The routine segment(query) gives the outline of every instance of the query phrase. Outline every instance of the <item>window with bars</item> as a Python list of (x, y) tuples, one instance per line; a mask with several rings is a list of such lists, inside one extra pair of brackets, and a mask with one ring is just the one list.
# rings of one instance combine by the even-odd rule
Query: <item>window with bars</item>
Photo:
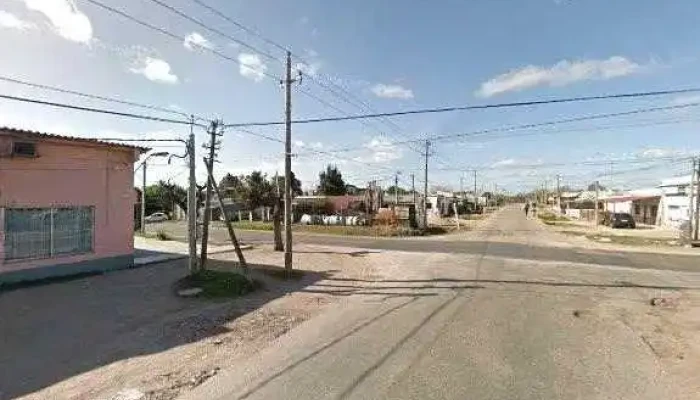
[(48, 258), (61, 255), (72, 255), (93, 252), (94, 222), (94, 207), (64, 207), (60, 208), (5, 208), (5, 235), (4, 250), (5, 260), (14, 260)]

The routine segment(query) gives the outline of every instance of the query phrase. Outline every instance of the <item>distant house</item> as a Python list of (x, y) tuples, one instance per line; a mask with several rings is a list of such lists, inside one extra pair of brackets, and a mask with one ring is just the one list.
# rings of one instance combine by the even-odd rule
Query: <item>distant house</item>
[(669, 227), (680, 227), (684, 222), (689, 220), (690, 192), (691, 176), (686, 176), (676, 177), (663, 180), (659, 186), (663, 194), (659, 206), (659, 225)]
[(133, 262), (134, 205), (136, 201), (136, 193), (133, 188), (133, 164), (140, 154), (147, 149), (89, 139), (62, 136), (2, 127), (0, 131), (0, 283), (28, 280), (131, 267)]
[(636, 222), (641, 224), (654, 225), (659, 224), (659, 205), (663, 192), (657, 188), (643, 189), (633, 190), (622, 194), (606, 196), (601, 199), (604, 211), (616, 213), (626, 213), (631, 214)]

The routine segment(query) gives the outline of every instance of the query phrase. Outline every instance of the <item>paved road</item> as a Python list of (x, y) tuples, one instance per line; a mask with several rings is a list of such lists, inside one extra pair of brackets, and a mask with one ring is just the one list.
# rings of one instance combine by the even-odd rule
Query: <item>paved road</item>
[[(678, 273), (578, 266), (562, 261), (576, 253), (530, 247), (531, 237), (523, 233), (522, 245), (509, 247), (486, 238), (477, 244), (441, 243), (461, 253), (447, 256), (449, 262), (440, 262), (438, 257), (416, 254), (416, 265), (402, 265), (397, 276), (363, 282), (365, 292), (384, 293), (383, 297), (358, 295), (304, 324), (238, 368), (222, 373), (183, 398), (188, 400), (221, 399), (532, 399), (625, 399), (694, 398), (667, 374), (654, 353), (632, 328), (619, 321), (597, 315), (595, 310), (604, 296), (629, 296), (636, 292), (644, 300), (649, 293), (623, 286), (620, 281), (652, 276), (650, 283), (664, 284), (663, 274), (676, 277)], [(496, 215), (492, 223), (499, 230), (534, 231), (534, 222), (525, 220), (519, 211), (511, 209)], [(376, 248), (388, 246), (413, 251), (438, 245), (436, 241), (389, 241), (375, 242), (362, 239), (362, 247)], [(333, 288), (351, 288), (350, 282), (331, 279)], [(635, 258), (618, 259), (606, 254), (607, 260), (633, 265)], [(590, 254), (582, 254), (582, 260), (590, 265)], [(587, 310), (586, 314), (576, 315), (572, 310)]]
[[(493, 256), (542, 261), (562, 261), (600, 265), (610, 265), (643, 269), (656, 269), (695, 272), (700, 270), (700, 258), (694, 255), (668, 254), (627, 251), (621, 252), (565, 247), (552, 247), (524, 242), (511, 241), (507, 242), (490, 240), (496, 237), (540, 235), (545, 234), (541, 226), (532, 220), (526, 220), (517, 209), (510, 209), (499, 215), (480, 228), (478, 234), (461, 241), (436, 238), (381, 238), (323, 235), (295, 233), (294, 238), (296, 243), (352, 247), (370, 249), (430, 253), (483, 254), (488, 246), (488, 255)], [(272, 243), (272, 233), (263, 231), (239, 231), (240, 240), (246, 243)], [(153, 229), (164, 228), (178, 237), (186, 238), (185, 225), (173, 223), (157, 226)], [(228, 244), (228, 236), (223, 226), (212, 230), (210, 236), (213, 243)]]

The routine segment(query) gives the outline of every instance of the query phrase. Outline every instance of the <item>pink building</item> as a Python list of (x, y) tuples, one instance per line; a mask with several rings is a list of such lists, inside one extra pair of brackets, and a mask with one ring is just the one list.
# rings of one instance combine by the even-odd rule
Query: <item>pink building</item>
[(0, 127), (0, 284), (4, 283), (124, 268), (133, 266), (133, 214), (135, 199), (133, 180), (133, 163), (145, 149), (119, 144)]

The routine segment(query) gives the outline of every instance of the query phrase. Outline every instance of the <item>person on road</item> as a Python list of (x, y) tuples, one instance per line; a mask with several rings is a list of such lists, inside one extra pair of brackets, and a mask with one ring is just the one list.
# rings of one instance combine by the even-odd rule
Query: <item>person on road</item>
[(524, 207), (524, 212), (527, 219), (529, 211), (530, 206), (529, 203), (530, 202), (526, 203)]

